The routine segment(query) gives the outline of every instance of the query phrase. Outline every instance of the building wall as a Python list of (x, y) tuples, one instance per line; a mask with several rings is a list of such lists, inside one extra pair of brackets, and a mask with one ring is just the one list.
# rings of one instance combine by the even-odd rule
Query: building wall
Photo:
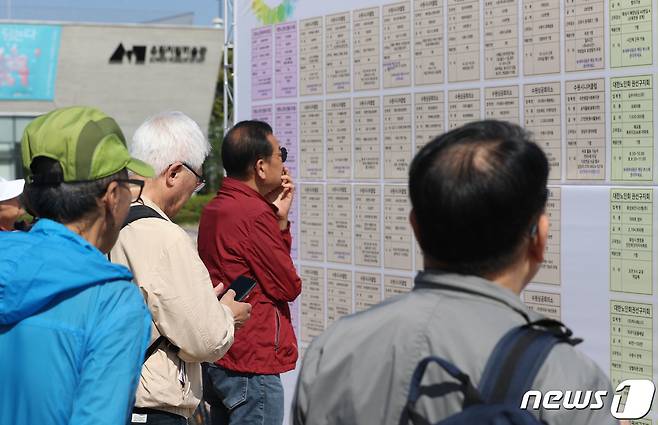
[[(50, 101), (0, 101), (0, 115), (19, 116), (33, 116), (44, 113), (54, 108), (75, 105), (90, 105), (98, 107), (116, 119), (128, 137), (132, 137), (133, 132), (146, 117), (165, 110), (180, 110), (198, 122), (203, 131), (207, 132), (222, 51), (223, 31), (212, 28), (161, 26), (62, 24), (62, 30), (54, 100)], [(203, 61), (170, 62), (168, 56), (165, 62), (156, 61), (160, 47), (188, 47), (188, 59), (192, 48), (207, 49)], [(146, 54), (143, 63), (138, 64), (134, 55), (129, 59), (125, 54), (122, 63), (110, 63), (110, 58), (121, 43), (127, 51), (137, 46), (145, 46)], [(150, 54), (155, 46), (156, 55)]]

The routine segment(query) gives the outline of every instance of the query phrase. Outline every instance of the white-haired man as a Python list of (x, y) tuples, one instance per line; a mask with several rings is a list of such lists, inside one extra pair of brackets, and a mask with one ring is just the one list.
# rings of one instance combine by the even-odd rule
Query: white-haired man
[(200, 362), (217, 360), (225, 354), (232, 344), (235, 330), (248, 319), (251, 309), (250, 304), (235, 302), (233, 291), (228, 291), (218, 303), (216, 296), (223, 288), (213, 290), (210, 277), (187, 233), (171, 221), (192, 195), (203, 187), (204, 182), (200, 175), (203, 162), (210, 151), (210, 146), (196, 123), (181, 112), (164, 112), (148, 119), (138, 128), (128, 148), (132, 155), (153, 166), (157, 177), (146, 179), (141, 200), (131, 206), (131, 212), (115, 246), (111, 253), (111, 260), (129, 266), (153, 316), (152, 337), (140, 378), (131, 423), (162, 424), (185, 424), (200, 402), (202, 391)]

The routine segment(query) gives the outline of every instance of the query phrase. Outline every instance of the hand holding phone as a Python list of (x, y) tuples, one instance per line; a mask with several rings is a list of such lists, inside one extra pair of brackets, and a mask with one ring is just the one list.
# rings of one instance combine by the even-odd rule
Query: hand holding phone
[(233, 314), (235, 330), (237, 330), (243, 326), (245, 322), (249, 319), (252, 307), (249, 303), (239, 301), (245, 299), (256, 285), (256, 281), (244, 276), (239, 276), (231, 285), (228, 290), (224, 294), (219, 301), (230, 309)]
[(241, 275), (232, 282), (228, 289), (234, 290), (236, 294), (234, 299), (237, 301), (243, 301), (250, 293), (255, 287), (257, 283), (255, 280), (243, 275)]

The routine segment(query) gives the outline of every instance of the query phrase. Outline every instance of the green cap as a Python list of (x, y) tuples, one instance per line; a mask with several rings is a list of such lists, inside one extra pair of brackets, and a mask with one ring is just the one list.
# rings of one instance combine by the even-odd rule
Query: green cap
[[(154, 169), (146, 163), (130, 157), (123, 134), (116, 121), (97, 109), (89, 107), (68, 107), (54, 110), (33, 120), (25, 129), (21, 142), (22, 158), (26, 176), (31, 176), (30, 166), (35, 157), (45, 157), (58, 161), (63, 171), (63, 182), (69, 182), (98, 180), (118, 172), (125, 168), (144, 177), (154, 177)], [(33, 181), (41, 180), (47, 183), (59, 183), (48, 176), (32, 176)]]

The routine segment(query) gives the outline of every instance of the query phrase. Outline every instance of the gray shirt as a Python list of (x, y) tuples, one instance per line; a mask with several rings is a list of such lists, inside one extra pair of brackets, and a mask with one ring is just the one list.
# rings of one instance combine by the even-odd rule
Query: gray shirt
[[(324, 424), (398, 425), (407, 397), (412, 374), (420, 360), (429, 355), (437, 355), (451, 362), (467, 374), (477, 386), (488, 358), (499, 339), (512, 328), (543, 317), (527, 309), (516, 294), (482, 278), (433, 271), (418, 273), (413, 291), (408, 294), (392, 298), (369, 310), (346, 317), (333, 324), (325, 333), (315, 339), (306, 352), (298, 380), (292, 414), (294, 424), (318, 425)], [(595, 363), (571, 345), (562, 343), (554, 347), (537, 375), (532, 389), (544, 392), (551, 390), (604, 390), (611, 394), (610, 381)], [(608, 399), (601, 410), (538, 410), (532, 412), (550, 425), (605, 425), (618, 423), (609, 413)], [(462, 396), (456, 392), (437, 398), (421, 397), (416, 405), (419, 412), (433, 424), (461, 410)], [(455, 381), (437, 367), (429, 367), (422, 384)]]

